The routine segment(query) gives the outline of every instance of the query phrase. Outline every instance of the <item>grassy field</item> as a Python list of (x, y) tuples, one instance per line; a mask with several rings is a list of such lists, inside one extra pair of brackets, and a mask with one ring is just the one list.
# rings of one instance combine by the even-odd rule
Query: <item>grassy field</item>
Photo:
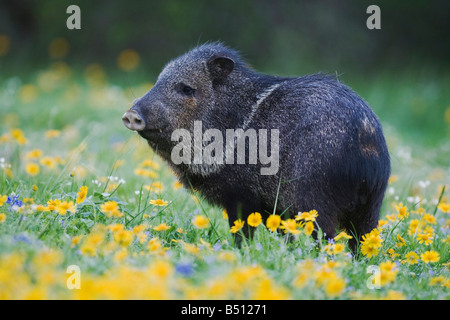
[[(151, 88), (151, 83), (131, 81), (128, 75), (118, 75), (114, 83), (100, 64), (92, 64), (82, 70), (74, 70), (63, 62), (56, 62), (42, 70), (0, 80), (0, 299), (337, 299), (449, 299), (450, 187), (450, 115), (448, 78), (413, 75), (385, 75), (369, 81), (348, 81), (373, 107), (382, 120), (391, 155), (393, 170), (377, 229), (367, 235), (355, 257), (347, 248), (347, 233), (336, 239), (314, 241), (310, 234), (315, 225), (314, 212), (300, 213), (297, 222), (283, 217), (276, 221), (260, 221), (256, 214), (242, 228), (256, 228), (255, 237), (235, 248), (231, 231), (222, 209), (210, 206), (200, 196), (187, 193), (177, 182), (171, 171), (150, 149), (145, 142), (122, 125), (121, 116), (134, 99)], [(297, 240), (289, 242), (284, 233), (289, 233)]]

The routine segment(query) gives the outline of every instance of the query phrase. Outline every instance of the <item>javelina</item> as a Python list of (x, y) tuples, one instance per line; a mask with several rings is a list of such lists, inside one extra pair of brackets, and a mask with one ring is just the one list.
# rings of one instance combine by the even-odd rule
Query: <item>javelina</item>
[[(330, 76), (318, 74), (292, 78), (260, 74), (249, 67), (236, 52), (218, 43), (201, 45), (168, 63), (160, 74), (153, 88), (141, 98), (135, 100), (131, 109), (125, 113), (122, 119), (126, 127), (139, 133), (160, 156), (168, 162), (186, 188), (198, 190), (210, 202), (227, 209), (230, 225), (238, 218), (245, 220), (251, 212), (259, 212), (266, 218), (273, 213), (284, 213), (283, 218), (314, 209), (319, 212), (317, 222), (328, 238), (333, 238), (337, 228), (344, 228), (355, 235), (360, 236), (376, 227), (382, 202), (390, 173), (390, 161), (387, 147), (379, 121), (366, 102), (349, 88)], [(245, 140), (245, 160), (243, 164), (230, 164), (220, 155), (211, 155), (222, 161), (206, 162), (173, 161), (174, 148), (180, 148), (180, 140), (184, 140), (183, 144), (184, 159), (192, 159), (199, 145), (191, 141), (191, 135), (211, 129), (216, 133), (215, 139), (202, 137), (200, 148), (219, 141), (217, 135), (227, 136), (227, 130), (240, 128)], [(250, 130), (259, 130), (258, 143), (265, 142), (271, 147), (275, 164), (272, 172), (262, 174), (263, 162), (252, 162), (249, 154), (252, 150)], [(266, 129), (277, 129), (279, 142), (260, 135)], [(180, 128), (189, 135), (172, 135)]]

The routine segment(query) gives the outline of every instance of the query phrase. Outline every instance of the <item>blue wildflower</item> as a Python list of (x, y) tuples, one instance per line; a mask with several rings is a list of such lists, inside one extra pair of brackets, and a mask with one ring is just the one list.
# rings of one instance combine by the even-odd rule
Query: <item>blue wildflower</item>
[(23, 242), (29, 244), (33, 243), (32, 242), (31, 239), (27, 236), (23, 234), (18, 234), (13, 236), (13, 241), (16, 245), (19, 242)]
[(218, 241), (213, 247), (213, 251), (216, 252), (222, 249), (222, 247), (220, 243)]
[(16, 195), (13, 191), (7, 198), (7, 199), (6, 203), (10, 205), (10, 207), (17, 206), (17, 207), (21, 207), (23, 205), (23, 201), (21, 200), (19, 200), (20, 194), (18, 194)]
[(176, 272), (184, 276), (188, 277), (192, 275), (194, 270), (192, 263), (188, 262), (181, 262), (175, 266), (175, 268)]

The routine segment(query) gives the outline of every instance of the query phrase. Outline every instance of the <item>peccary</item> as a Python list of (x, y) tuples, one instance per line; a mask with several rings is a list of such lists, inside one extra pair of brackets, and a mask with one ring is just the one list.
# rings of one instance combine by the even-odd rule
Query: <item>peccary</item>
[[(211, 203), (224, 207), (228, 213), (230, 225), (239, 217), (244, 221), (251, 212), (260, 212), (265, 219), (272, 213), (283, 214), (283, 219), (294, 216), (301, 211), (318, 210), (317, 222), (328, 239), (334, 237), (338, 228), (343, 228), (355, 236), (352, 245), (354, 249), (357, 238), (376, 227), (382, 202), (390, 173), (390, 158), (380, 122), (366, 102), (348, 87), (329, 75), (317, 74), (291, 78), (261, 74), (251, 69), (235, 51), (219, 43), (209, 43), (198, 47), (168, 63), (160, 74), (153, 88), (142, 97), (135, 100), (131, 109), (125, 113), (122, 119), (127, 128), (137, 131), (162, 158), (167, 161), (186, 188), (197, 190)], [(271, 174), (262, 174), (263, 163), (249, 163), (250, 141), (249, 136), (245, 136), (245, 164), (228, 164), (225, 160), (214, 163), (173, 162), (173, 150), (182, 140), (172, 134), (181, 127), (185, 132), (195, 134), (195, 121), (201, 121), (201, 132), (211, 129), (225, 137), (227, 129), (242, 129), (244, 134), (250, 130), (277, 129), (279, 133), (279, 141), (270, 141), (272, 153), (277, 152), (279, 162)], [(190, 136), (182, 138), (191, 158), (199, 146), (190, 141)], [(201, 141), (203, 147), (215, 141), (216, 137)], [(258, 135), (258, 143), (262, 141)]]

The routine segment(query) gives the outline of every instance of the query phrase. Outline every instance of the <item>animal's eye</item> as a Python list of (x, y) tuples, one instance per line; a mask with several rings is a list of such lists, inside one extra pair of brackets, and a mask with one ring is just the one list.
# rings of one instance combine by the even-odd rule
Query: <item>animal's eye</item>
[(195, 93), (195, 89), (191, 88), (190, 86), (184, 85), (182, 88), (183, 95), (184, 94), (188, 96), (192, 96)]

